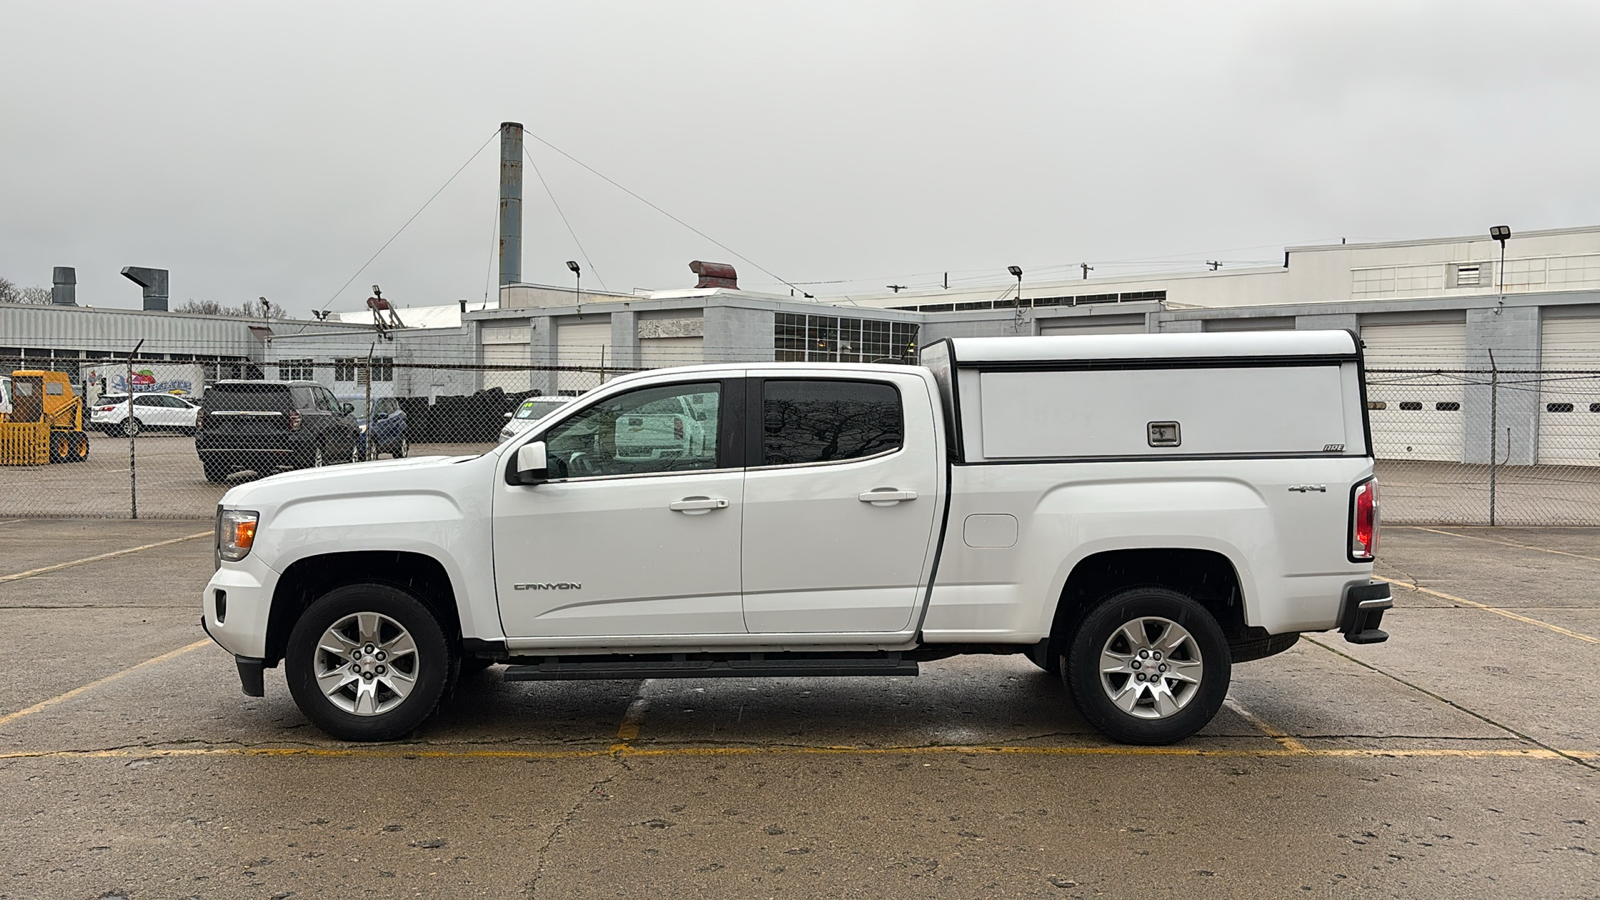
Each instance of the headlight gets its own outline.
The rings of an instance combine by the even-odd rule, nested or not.
[[[220,519],[219,554],[222,559],[228,561],[238,561],[247,556],[252,547],[256,533],[259,513],[253,511],[233,510],[223,510]]]

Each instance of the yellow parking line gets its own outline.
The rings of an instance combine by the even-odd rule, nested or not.
[[[1276,742],[1285,750],[1297,753],[1309,752],[1307,746],[1287,733],[1280,730],[1245,708],[1232,697],[1226,697],[1223,704],[1239,715]]]
[[[1518,614],[1502,608],[1495,607],[1381,576],[1373,575],[1375,579],[1417,592],[1437,597],[1483,610],[1515,620],[1536,626],[1590,643],[1600,645],[1600,638],[1580,633],[1543,621]]]
[[[4,576],[0,576],[0,583],[15,581],[76,566],[197,539],[212,536],[214,532],[208,531],[168,540],[115,551]]]
[[[1510,541],[1448,531],[1420,526],[1394,526],[1467,539],[1481,541],[1519,548],[1599,562],[1600,558]]]
[[[211,643],[208,637],[178,649],[145,661],[113,674],[81,686],[18,711],[0,716],[0,726],[59,704],[94,689],[116,681],[140,669],[167,661]]]
[[[1600,758],[1600,752],[1581,750],[1554,750],[1539,748],[1471,749],[1446,748],[1389,748],[1219,749],[1192,747],[1082,746],[1055,747],[954,745],[922,747],[725,747],[618,748],[560,751],[428,749],[413,747],[229,747],[131,748],[0,752],[0,760],[51,759],[141,759],[207,757],[292,757],[370,759],[544,760],[593,759],[620,756],[636,758],[839,755],[878,756],[919,755],[1100,756],[1259,758],[1305,757],[1310,758],[1419,758],[1571,760]]]

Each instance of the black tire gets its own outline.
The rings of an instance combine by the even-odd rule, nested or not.
[[[70,461],[72,457],[71,451],[72,439],[70,434],[59,432],[52,432],[49,436],[49,442],[48,449],[50,463],[64,463]]]
[[[121,434],[125,437],[130,437],[143,432],[143,423],[135,416],[124,421],[121,425]]]
[[[327,454],[326,449],[320,442],[311,444],[302,460],[301,468],[318,468],[327,465]]]
[[[208,482],[215,483],[221,483],[225,481],[230,473],[229,469],[223,465],[210,463],[206,462],[202,462],[205,476]]]
[[[1099,731],[1118,742],[1145,745],[1171,744],[1191,736],[1211,721],[1225,699],[1232,670],[1227,641],[1213,616],[1191,597],[1165,588],[1145,587],[1124,590],[1102,600],[1083,620],[1061,662],[1063,678],[1085,718]],[[1102,650],[1129,658],[1127,672],[1102,672]],[[1176,625],[1185,638],[1175,648],[1168,644],[1164,653],[1155,638],[1174,635],[1171,626]],[[1169,666],[1149,681],[1150,686],[1133,680],[1154,666]],[[1129,635],[1142,634],[1148,656],[1141,658],[1137,647],[1128,646]],[[1131,708],[1125,709],[1111,698],[1114,690]]]
[[[403,434],[393,446],[391,453],[392,457],[398,459],[407,457],[410,449],[409,439]]]
[[[87,433],[80,432],[73,434],[69,448],[69,462],[83,462],[88,460],[90,449],[90,443]]]
[[[416,598],[396,588],[377,584],[354,584],[335,589],[314,602],[295,624],[289,639],[285,661],[287,683],[299,708],[313,724],[336,739],[351,741],[390,741],[409,735],[433,713],[453,680],[456,664],[452,650],[432,612]],[[324,636],[337,626],[345,629],[359,614],[375,614],[384,623],[376,637],[368,635],[367,645],[354,647],[357,657],[334,655],[322,649]],[[352,664],[368,666],[364,672],[392,667],[393,671],[359,679],[326,694],[319,686],[317,673],[335,671]],[[365,653],[366,646],[383,649],[385,637],[396,635],[401,628],[409,636],[412,649],[387,658]],[[409,678],[408,693],[398,695],[390,685],[402,683]],[[368,710],[358,713],[347,706]]]

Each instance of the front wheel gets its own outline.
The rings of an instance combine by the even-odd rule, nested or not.
[[[435,616],[417,598],[387,585],[359,584],[338,588],[314,602],[295,624],[288,643],[285,665],[289,688],[299,708],[317,727],[336,739],[355,741],[389,741],[412,733],[437,707],[451,678],[451,652]]]
[[[402,435],[392,449],[391,452],[392,457],[398,459],[407,457],[410,450],[409,440],[406,436]]]
[[[1084,717],[1102,733],[1119,742],[1147,745],[1168,744],[1188,738],[1212,720],[1226,696],[1232,669],[1226,639],[1211,613],[1190,597],[1165,588],[1148,587],[1125,590],[1102,600],[1083,621],[1061,662],[1062,675]]]

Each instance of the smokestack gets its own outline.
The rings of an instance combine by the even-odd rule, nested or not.
[[[52,301],[53,305],[75,306],[75,286],[76,280],[74,267],[58,267],[53,269]]]
[[[500,285],[521,282],[522,168],[523,144],[523,127],[521,123],[505,122],[501,126],[500,225]]]
[[[121,270],[122,275],[143,288],[143,309],[147,311],[168,311],[168,270],[139,267],[126,267]]]

